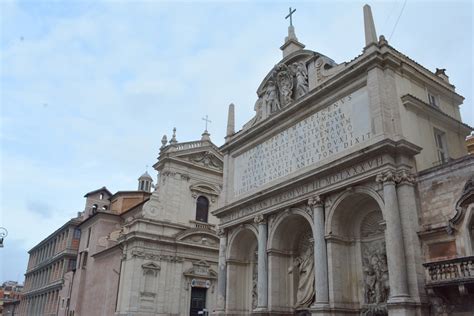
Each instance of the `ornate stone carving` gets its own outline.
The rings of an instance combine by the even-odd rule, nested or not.
[[[311,208],[316,207],[322,207],[324,205],[324,201],[322,197],[319,195],[315,195],[317,196],[313,196],[308,199],[308,204]]]
[[[225,229],[221,228],[218,228],[216,233],[219,238],[222,238],[226,236],[226,232]]]
[[[449,228],[459,223],[463,216],[467,207],[472,203],[474,203],[474,174],[466,182],[463,189],[461,196],[456,203],[454,213],[449,220]]]
[[[381,211],[373,211],[366,215],[362,222],[360,230],[361,237],[370,237],[378,235],[382,235],[383,236],[385,228],[384,222]]]
[[[389,278],[387,260],[385,247],[385,243],[379,240],[363,245],[362,250],[362,256],[364,276],[364,295],[365,303],[369,305],[367,309],[363,314],[366,315],[379,315],[378,311],[386,310],[385,305],[389,296]]]
[[[413,184],[416,182],[416,178],[414,174],[410,173],[406,170],[402,170],[398,172],[397,177],[397,181],[398,183]]]
[[[292,74],[287,65],[283,64],[279,64],[275,67],[276,75],[275,75],[280,97],[280,103],[283,108],[292,102],[293,86],[293,79]]]
[[[254,263],[252,267],[252,307],[253,309],[257,308],[258,304],[258,252],[254,252]]]
[[[269,113],[273,113],[279,110],[280,110],[280,102],[278,96],[277,87],[274,81],[273,80],[269,80],[266,85],[265,89],[264,98],[265,110]]]
[[[261,214],[257,215],[254,219],[254,223],[259,224],[264,224],[266,221],[263,215]]]
[[[308,92],[308,76],[307,69],[305,63],[301,62],[297,62],[292,64],[292,68],[295,78],[296,83],[295,94],[296,99],[300,98]]]
[[[222,164],[222,162],[215,157],[211,152],[205,152],[205,153],[191,157],[190,160],[193,162],[198,163],[206,167],[221,170],[223,169]]]
[[[390,183],[396,184],[395,183],[397,182],[398,178],[394,171],[390,170],[389,171],[383,172],[377,175],[375,180],[377,180],[375,181],[383,184]]]

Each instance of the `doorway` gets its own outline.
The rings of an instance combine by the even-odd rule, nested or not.
[[[192,287],[191,294],[190,316],[199,316],[198,312],[199,312],[206,308],[206,294],[207,288]]]

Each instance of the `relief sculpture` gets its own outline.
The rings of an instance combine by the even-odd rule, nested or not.
[[[280,108],[280,104],[278,96],[277,88],[275,84],[272,80],[269,80],[266,85],[264,99],[266,110],[267,111],[271,113],[273,113],[279,110]]]
[[[296,273],[297,281],[297,286],[296,292],[297,292],[295,305],[295,309],[309,307],[313,303],[315,296],[315,290],[314,283],[315,279],[314,270],[314,251],[313,240],[310,232],[303,236],[300,244],[299,255],[295,259],[293,265],[289,270],[289,273]]]
[[[283,64],[280,64],[275,67],[277,84],[280,94],[280,104],[284,107],[288,105],[288,104],[292,102],[293,86],[293,80],[292,75],[287,65]]]
[[[365,303],[369,306],[362,314],[367,316],[378,315],[386,315],[386,305],[389,295],[389,280],[387,260],[385,248],[385,243],[378,241],[380,242],[373,242],[364,247],[363,254],[364,287],[364,293]]]
[[[295,74],[296,87],[295,91],[295,95],[296,99],[300,98],[308,92],[308,76],[307,69],[304,63],[302,62],[297,62],[292,65],[294,76]]]

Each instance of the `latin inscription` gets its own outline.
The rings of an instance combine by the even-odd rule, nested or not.
[[[371,128],[368,104],[368,97],[366,89],[362,88],[304,119],[291,127],[279,133],[235,158],[234,185],[235,196],[243,194],[259,187],[269,182],[285,176],[302,168],[309,166],[360,143],[367,141],[371,136]]]
[[[361,174],[371,171],[383,165],[383,159],[382,156],[370,159],[341,170],[337,172],[297,186],[281,194],[269,197],[251,205],[228,213],[221,218],[221,225],[246,216],[250,214],[254,214],[260,211],[286,202],[315,191],[322,190],[330,186],[349,179]]]

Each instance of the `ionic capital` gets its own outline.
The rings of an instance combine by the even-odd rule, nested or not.
[[[222,238],[226,236],[226,232],[224,228],[218,228],[216,233],[219,238]]]
[[[317,207],[323,207],[324,205],[324,200],[320,195],[316,195],[311,197],[308,199],[308,206],[312,208]]]
[[[398,180],[398,178],[395,172],[391,170],[377,174],[375,181],[379,183],[386,184],[391,184],[395,185]]]
[[[398,180],[397,178],[399,184],[408,184],[413,185],[416,181],[416,176],[412,173],[410,173],[406,170],[402,170],[398,172],[397,176]]]
[[[266,221],[263,215],[261,214],[257,215],[254,219],[254,222],[257,224],[265,224],[266,222]]]

